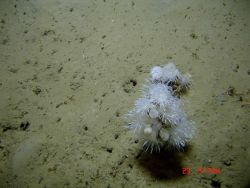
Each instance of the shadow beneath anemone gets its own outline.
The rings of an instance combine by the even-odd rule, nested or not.
[[[191,149],[190,147],[186,147],[181,151],[173,151],[165,150],[167,151],[162,151],[159,153],[147,153],[143,151],[139,151],[141,152],[135,157],[138,161],[138,165],[145,169],[155,178],[159,180],[171,180],[180,178],[185,176],[185,174],[183,174],[182,169],[184,166],[182,166],[182,161],[185,156],[189,153]],[[188,167],[189,166],[185,166],[187,169]]]

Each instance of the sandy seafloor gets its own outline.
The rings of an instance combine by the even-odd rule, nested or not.
[[[178,0],[158,0],[122,1],[100,0],[96,1],[86,0],[30,0],[24,1],[0,0],[0,152],[0,187],[37,188],[122,187],[237,187],[250,187],[250,124],[250,0],[225,1],[193,0],[182,1]],[[141,152],[141,146],[133,135],[124,128],[125,123],[123,116],[134,106],[134,102],[141,94],[140,90],[149,74],[150,69],[157,65],[163,65],[173,61],[179,69],[192,75],[192,85],[189,92],[183,98],[184,108],[190,119],[196,123],[196,133],[185,152],[162,152],[158,154],[149,154]],[[199,167],[209,167],[221,170],[220,174],[197,173]],[[191,169],[190,175],[182,175],[183,166]]]

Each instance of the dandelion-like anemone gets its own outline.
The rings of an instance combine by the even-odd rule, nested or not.
[[[150,73],[151,75],[149,86],[145,87],[143,91],[143,96],[136,101],[134,109],[129,112],[128,114],[130,121],[129,127],[137,136],[142,141],[144,150],[152,152],[155,151],[160,151],[161,148],[172,147],[179,149],[183,148],[192,137],[195,131],[194,123],[188,120],[186,113],[181,108],[181,101],[180,96],[190,88],[190,76],[182,75],[173,63],[170,63],[162,67],[158,66],[152,68]]]

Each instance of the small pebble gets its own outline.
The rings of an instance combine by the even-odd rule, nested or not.
[[[234,72],[238,72],[239,66],[240,65],[236,64],[233,69]]]
[[[36,95],[40,94],[42,90],[38,87],[36,87],[33,91]]]
[[[119,135],[120,134],[115,134],[114,137],[116,139],[118,139]]]
[[[109,148],[109,146],[106,150],[107,152],[112,153],[113,148]]]
[[[241,96],[239,96],[239,101],[243,101],[243,97]]]
[[[20,125],[20,127],[24,132],[30,125],[30,123],[28,121],[24,121],[26,122],[22,122]]]
[[[231,166],[231,161],[230,160],[226,160],[222,163],[227,166]]]
[[[128,164],[128,165],[132,170],[133,166],[132,164]]]
[[[220,188],[221,186],[221,182],[217,180],[212,180],[211,182],[211,186],[215,188]]]
[[[227,94],[230,96],[234,96],[236,92],[235,93],[235,88],[233,86],[229,86],[227,90]]]

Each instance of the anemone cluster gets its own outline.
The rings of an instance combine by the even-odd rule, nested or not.
[[[189,89],[190,86],[189,75],[182,75],[173,63],[169,63],[162,67],[158,66],[152,68],[150,73],[151,77],[149,80],[149,84],[143,88],[143,93],[142,97],[136,100],[134,109],[128,112],[128,116],[130,121],[129,125],[129,129],[134,131],[138,138],[138,139],[142,141],[144,150],[152,152],[155,151],[160,151],[161,148],[169,148],[173,147],[179,149],[183,148],[192,137],[195,131],[194,122],[188,121],[186,113],[181,109],[182,103],[180,96]]]

